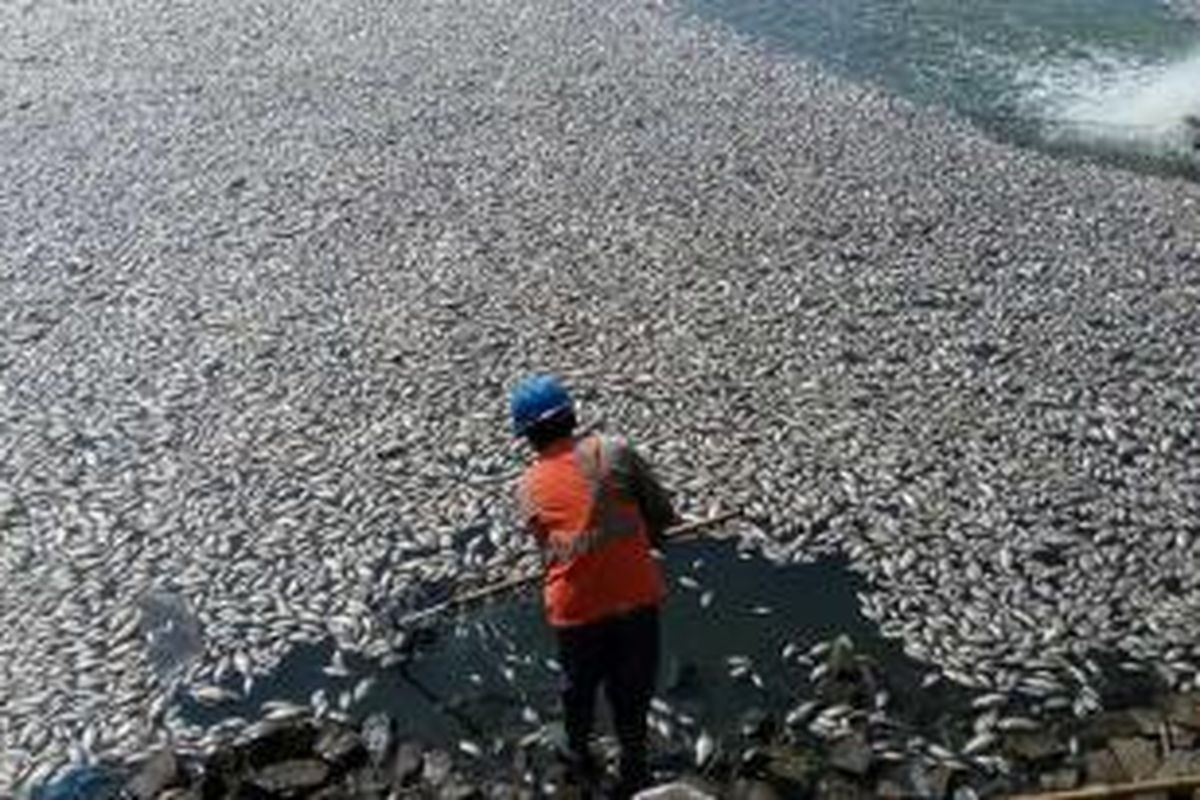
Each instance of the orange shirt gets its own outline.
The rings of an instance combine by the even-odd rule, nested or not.
[[[661,569],[652,554],[646,523],[636,501],[613,482],[604,451],[622,444],[592,436],[575,440],[564,440],[539,453],[520,479],[518,492],[524,518],[539,540],[547,559],[544,595],[547,618],[552,627],[565,627],[593,622],[638,608],[660,604],[666,592]]]

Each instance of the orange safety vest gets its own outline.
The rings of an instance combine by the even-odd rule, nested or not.
[[[615,484],[605,458],[605,443],[598,435],[557,443],[539,454],[519,480],[518,494],[523,516],[536,534],[546,559],[544,599],[548,623],[557,628],[589,623],[639,608],[661,604],[666,592],[661,569],[652,554],[647,525],[635,499]]]

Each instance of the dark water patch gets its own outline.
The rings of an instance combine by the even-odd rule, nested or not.
[[[663,646],[658,695],[670,710],[663,717],[720,736],[735,736],[746,714],[761,710],[781,720],[788,708],[815,695],[812,670],[821,659],[801,663],[804,652],[841,634],[853,639],[856,654],[868,658],[891,696],[889,708],[910,722],[938,729],[953,723],[968,694],[962,690],[916,691],[930,668],[907,657],[896,642],[882,639],[875,624],[861,614],[856,594],[867,588],[864,579],[849,570],[846,560],[832,557],[809,564],[775,565],[754,551],[739,551],[733,542],[698,541],[672,544],[665,561],[672,592],[663,612]],[[526,592],[424,629],[425,639],[408,660],[392,666],[351,654],[344,656],[347,677],[331,676],[324,671],[335,654],[331,642],[295,647],[272,673],[257,680],[247,697],[216,707],[204,707],[187,698],[182,701],[186,721],[208,727],[232,715],[257,720],[264,702],[278,699],[307,705],[318,691],[335,708],[340,701],[356,720],[383,710],[397,721],[399,734],[450,745],[462,738],[487,741],[529,735],[558,716],[559,674],[552,631],[545,625],[537,592]]]

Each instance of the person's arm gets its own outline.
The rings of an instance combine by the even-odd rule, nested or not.
[[[670,494],[658,479],[648,462],[624,439],[615,441],[613,468],[620,478],[622,484],[636,501],[647,524],[652,544],[657,547],[662,544],[664,531],[681,521],[674,508]]]

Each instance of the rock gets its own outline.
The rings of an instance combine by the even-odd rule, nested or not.
[[[810,754],[794,748],[777,747],[766,750],[767,760],[763,769],[765,779],[787,796],[795,796],[808,793],[815,781],[818,771],[818,764]]]
[[[1157,737],[1160,733],[1164,720],[1164,716],[1156,710],[1147,708],[1134,708],[1127,711],[1137,727],[1138,733],[1144,736]]]
[[[1090,718],[1079,734],[1082,742],[1089,746],[1102,744],[1112,738],[1136,736],[1142,733],[1142,724],[1140,719],[1135,715],[1124,710],[1102,712]]]
[[[438,800],[482,800],[483,794],[478,786],[457,780],[452,780],[442,787],[437,794]]]
[[[354,728],[338,725],[328,725],[321,730],[312,750],[337,771],[343,772],[365,764],[368,759],[368,752],[362,739]]]
[[[222,798],[235,795],[244,780],[243,774],[245,766],[245,760],[238,750],[218,750],[206,763],[199,787],[204,798]]]
[[[1011,755],[1032,762],[1038,762],[1057,757],[1065,753],[1067,749],[1063,740],[1051,731],[1043,730],[1007,734],[1004,739],[1006,748]]]
[[[819,782],[813,796],[818,800],[860,800],[872,796],[869,792],[846,778],[835,774],[831,774],[823,777]]]
[[[1160,762],[1157,746],[1149,740],[1139,737],[1113,739],[1109,741],[1109,748],[1116,757],[1123,770],[1131,779],[1138,780],[1152,776],[1157,771]]]
[[[944,764],[938,764],[928,770],[926,776],[928,792],[924,795],[932,798],[942,798],[948,796],[951,784],[955,774],[955,770]]]
[[[321,786],[329,778],[330,770],[328,765],[318,759],[301,759],[281,762],[264,767],[256,771],[251,780],[252,784],[268,792],[286,794]]]
[[[702,789],[688,782],[682,781],[677,781],[660,785],[643,790],[635,795],[633,800],[717,800],[719,795]]]
[[[1076,767],[1064,766],[1057,769],[1042,773],[1039,777],[1039,785],[1042,790],[1049,791],[1063,791],[1077,788],[1079,781],[1079,771]]]
[[[1165,716],[1173,722],[1183,727],[1193,730],[1200,731],[1200,694],[1194,693],[1173,695],[1166,700]]]
[[[1178,776],[1200,774],[1200,753],[1190,751],[1176,750],[1167,754],[1159,765],[1155,777],[1165,778]]]
[[[203,794],[197,785],[192,787],[177,787],[166,790],[157,796],[156,800],[202,800]]]
[[[317,737],[317,731],[311,724],[304,723],[283,726],[257,737],[239,749],[245,756],[251,767],[256,768],[271,764],[310,757]]]
[[[424,756],[423,749],[420,744],[410,741],[405,741],[398,746],[392,762],[391,779],[396,787],[406,787],[414,784],[421,778],[424,765]]]
[[[1090,751],[1085,755],[1084,760],[1086,778],[1088,783],[1118,783],[1126,781],[1128,777],[1121,764],[1113,753],[1106,748],[1104,749]]]
[[[829,755],[829,763],[836,768],[848,773],[859,776],[865,775],[869,769],[872,759],[872,752],[863,732],[855,732],[834,742],[830,748]]]
[[[362,739],[372,764],[378,767],[385,763],[390,755],[395,744],[395,723],[387,713],[380,712],[369,715],[362,725]]]
[[[151,755],[138,769],[136,775],[126,784],[126,792],[137,800],[151,800],[178,783],[180,778],[178,761],[171,750],[161,750]]]
[[[453,760],[449,753],[439,749],[427,752],[423,758],[422,780],[431,786],[436,788],[441,786],[447,782],[453,769]]]
[[[922,761],[914,760],[909,762],[897,763],[884,762],[875,789],[875,795],[893,798],[933,798],[927,774],[927,767]]]
[[[889,778],[884,778],[877,782],[875,790],[875,796],[889,800],[907,800],[918,796],[907,787]]]
[[[780,800],[780,796],[770,784],[762,780],[747,778],[740,778],[734,783],[730,795],[733,800]]]
[[[1168,735],[1172,748],[1178,750],[1190,750],[1196,746],[1198,738],[1196,731],[1192,729],[1186,728],[1171,721],[1167,726]]]
[[[391,783],[373,767],[366,767],[352,771],[338,782],[331,785],[329,800],[343,800],[343,798],[354,798],[354,800],[381,800],[395,794]]]

